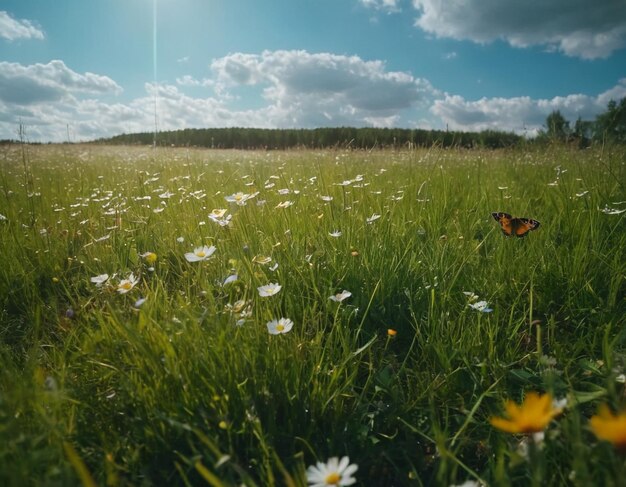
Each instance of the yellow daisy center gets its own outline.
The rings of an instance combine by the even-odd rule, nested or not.
[[[120,284],[120,287],[126,290],[130,290],[132,288],[132,284],[129,282],[125,282]]]
[[[283,331],[284,329],[284,325],[280,324],[279,323],[276,327],[276,330],[279,331]]]
[[[327,475],[325,479],[325,483],[329,485],[337,485],[341,479],[340,475],[335,472],[333,472],[328,475]]]
[[[204,251],[200,251],[196,252],[196,254],[198,257],[204,257],[206,255]]]

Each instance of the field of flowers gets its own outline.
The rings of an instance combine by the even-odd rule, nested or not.
[[[376,486],[431,485],[624,485],[626,440],[626,150],[605,148],[581,151],[560,147],[507,151],[456,150],[252,152],[57,145],[0,147],[0,485],[48,485]],[[506,237],[491,212],[536,219],[541,225],[523,238]]]

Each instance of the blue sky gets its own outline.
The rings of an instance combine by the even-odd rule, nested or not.
[[[0,8],[0,138],[15,138],[19,123],[25,123],[30,140],[66,140],[69,125],[71,140],[85,140],[124,132],[153,130],[155,101],[158,125],[161,130],[194,127],[251,126],[259,127],[388,126],[468,130],[501,129],[531,135],[541,129],[547,115],[557,108],[569,119],[591,119],[604,110],[609,100],[626,97],[626,6],[623,0],[470,0],[449,3],[436,0],[200,0],[62,0],[5,0]]]

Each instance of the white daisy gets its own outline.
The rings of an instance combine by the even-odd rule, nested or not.
[[[228,196],[225,196],[225,200],[232,203],[236,203],[237,205],[242,206],[246,205],[247,200],[251,199],[258,195],[258,192],[250,194],[246,194],[242,192],[238,192]]]
[[[229,276],[224,280],[222,285],[225,286],[230,283],[234,282],[238,280],[238,275],[236,274],[234,274]]]
[[[469,303],[468,306],[477,311],[483,312],[484,313],[488,313],[493,311],[494,310],[488,307],[488,302],[483,300],[482,300],[475,303]]]
[[[334,231],[329,233],[330,236],[336,238],[340,237],[342,236],[342,232],[338,230],[336,230]]]
[[[370,217],[366,219],[366,222],[369,224],[373,223],[375,221],[381,217],[381,215],[379,214],[373,213]]]
[[[268,332],[273,335],[288,333],[292,329],[293,325],[292,319],[285,318],[281,318],[278,320],[273,320],[267,323]]]
[[[124,294],[128,292],[133,289],[135,285],[139,282],[139,278],[134,276],[134,274],[130,273],[129,277],[120,281],[117,287],[117,293]]]
[[[349,457],[345,456],[340,460],[336,457],[331,457],[326,464],[319,462],[314,466],[309,466],[307,470],[307,481],[311,487],[346,486],[354,484],[356,480],[352,475],[357,471],[358,467],[356,464],[350,464]]]
[[[193,252],[185,253],[185,257],[188,262],[196,262],[205,260],[212,256],[215,251],[216,251],[216,247],[212,246],[209,247],[205,246],[200,247],[196,247]]]
[[[109,275],[105,273],[105,274],[98,275],[90,278],[90,281],[96,285],[97,287],[101,287],[109,278]]]
[[[336,302],[341,302],[346,299],[352,295],[352,293],[346,290],[343,290],[342,292],[331,296],[328,298]]]
[[[281,290],[282,286],[276,283],[270,283],[270,284],[262,286],[261,286],[257,288],[260,296],[265,297],[272,296],[276,294]]]

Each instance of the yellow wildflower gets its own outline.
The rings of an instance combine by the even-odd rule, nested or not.
[[[603,404],[600,407],[597,415],[593,416],[590,420],[590,425],[593,432],[599,439],[611,442],[617,449],[626,450],[626,410],[616,415],[611,412],[607,405]]]
[[[541,395],[534,392],[529,392],[526,396],[521,406],[517,405],[514,401],[507,400],[505,404],[505,409],[510,419],[495,417],[490,418],[490,423],[495,427],[503,431],[510,433],[535,433],[543,431],[554,417],[561,413],[562,409],[553,407],[553,400],[551,394],[547,394]]]

